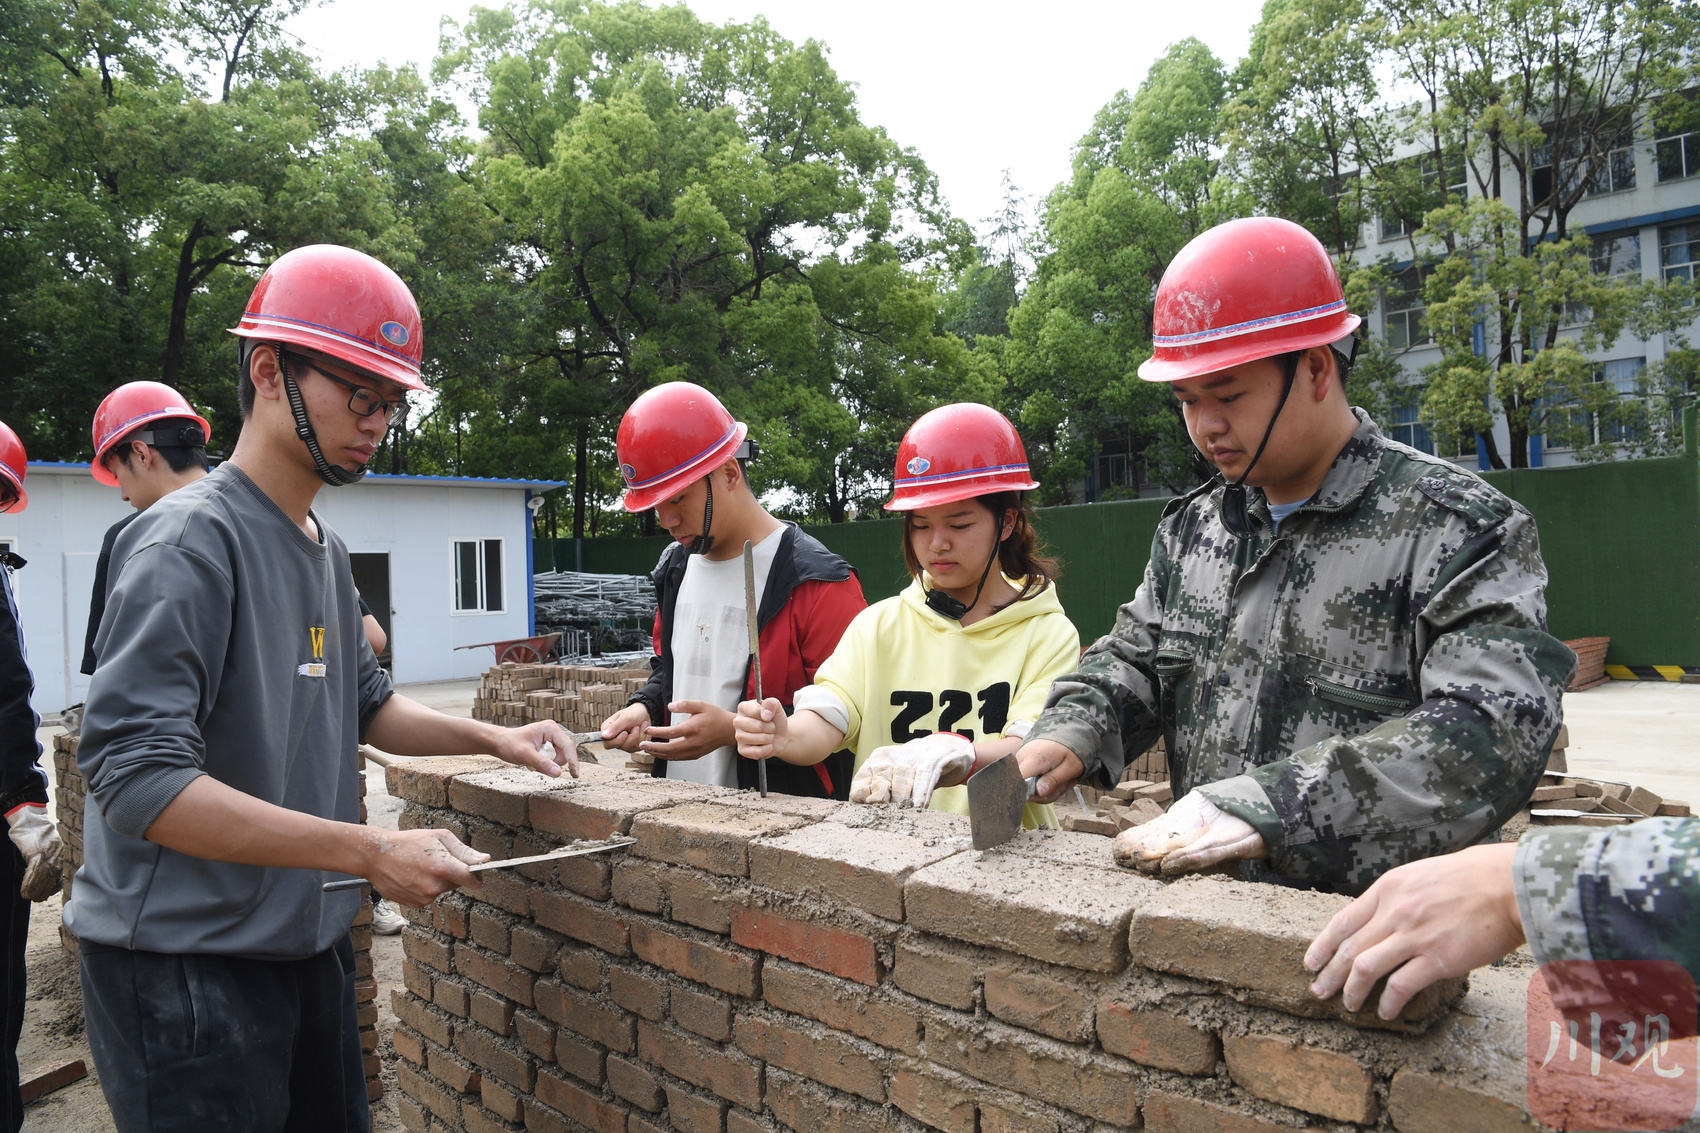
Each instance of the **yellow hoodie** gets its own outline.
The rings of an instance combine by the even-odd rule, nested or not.
[[[1053,680],[1078,668],[1079,634],[1062,609],[1054,584],[967,627],[926,607],[922,583],[918,579],[898,595],[870,606],[853,619],[835,650],[817,672],[814,685],[797,692],[795,709],[811,709],[844,732],[858,768],[879,746],[905,742],[936,731],[954,731],[975,740],[1024,735],[1042,709]],[[965,786],[935,790],[930,809],[967,814]],[[1057,825],[1049,805],[1029,804],[1023,823],[1029,827]],[[1005,579],[1019,592],[1023,582]]]

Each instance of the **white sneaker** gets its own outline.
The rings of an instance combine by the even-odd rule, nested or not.
[[[380,898],[374,902],[372,929],[377,935],[398,935],[408,923],[405,917],[392,909]]]

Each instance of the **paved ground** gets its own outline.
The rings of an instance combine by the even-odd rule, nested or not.
[[[1700,805],[1700,685],[1616,681],[1566,698],[1565,711],[1572,738],[1567,755],[1572,772],[1642,785],[1668,798],[1678,798]],[[59,900],[57,896],[34,910],[28,954],[29,998],[19,1060],[25,1071],[44,1063],[79,1057],[90,1063],[90,1078],[49,1095],[29,1108],[26,1126],[29,1133],[107,1133],[114,1128],[97,1084],[86,1045],[75,963],[65,956],[58,941]],[[395,1021],[390,1012],[390,991],[400,985],[402,952],[398,937],[375,937],[373,955],[379,993],[381,1050],[386,1066],[386,1097],[373,1107],[373,1133],[401,1133],[395,1102],[397,1094],[389,1035]],[[468,716],[477,680],[402,686],[403,693],[452,715]],[[368,813],[372,824],[394,830],[402,804],[387,794],[381,768],[368,764]],[[57,728],[43,728],[42,737],[46,747]]]

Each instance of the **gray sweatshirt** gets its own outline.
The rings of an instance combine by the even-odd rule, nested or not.
[[[77,762],[89,785],[83,866],[76,874],[64,922],[81,940],[145,951],[292,959],[323,952],[348,932],[359,903],[359,892],[321,893],[325,872],[204,861],[146,841],[143,834],[178,793],[202,774],[272,804],[332,820],[358,822],[358,740],[393,689],[363,635],[346,546],[314,515],[323,543],[315,543],[235,466],[226,462],[205,478],[161,499],[124,530],[113,549],[111,590],[95,643],[99,661],[87,698]]]

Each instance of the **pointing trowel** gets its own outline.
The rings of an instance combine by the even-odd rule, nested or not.
[[[492,861],[469,866],[469,872],[474,873],[603,852],[636,844],[634,838],[616,837],[602,843],[588,846],[564,847],[542,854]],[[333,892],[356,888],[370,883],[364,878],[352,878],[323,884],[322,891]]]
[[[1006,843],[1021,829],[1024,807],[1037,791],[1038,777],[1022,778],[1017,760],[1011,755],[997,760],[978,771],[967,780],[972,846],[979,851]]]

